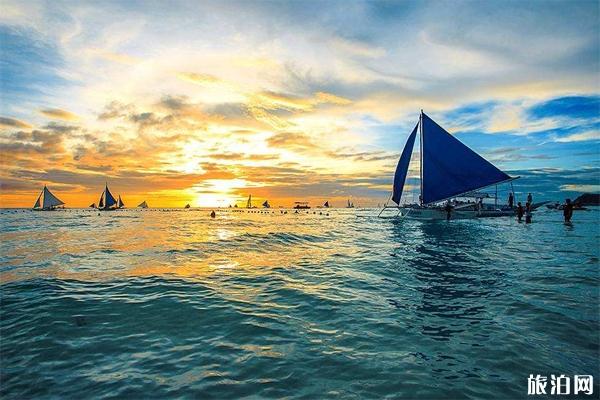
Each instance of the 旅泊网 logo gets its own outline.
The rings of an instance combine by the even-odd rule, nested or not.
[[[593,394],[593,375],[574,375],[572,380],[570,376],[562,374],[557,376],[553,374],[551,375],[549,380],[547,376],[530,374],[528,380],[528,395],[575,395],[582,394],[589,395]]]

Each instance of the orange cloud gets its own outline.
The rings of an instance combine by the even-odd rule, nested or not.
[[[27,129],[32,127],[31,125],[25,122],[20,120],[7,117],[0,117],[0,126],[7,128],[18,128]]]
[[[80,118],[75,114],[65,110],[53,108],[44,109],[40,110],[40,113],[45,116],[53,119],[57,119],[69,121],[76,121]]]
[[[208,74],[189,72],[181,72],[177,74],[178,78],[185,81],[197,84],[212,84],[217,83],[222,81],[215,76]]]

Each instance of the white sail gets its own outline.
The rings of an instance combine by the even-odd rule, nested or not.
[[[49,208],[65,204],[64,202],[63,202],[55,196],[48,190],[46,186],[44,187],[43,196],[43,203],[42,207],[45,208]]]
[[[34,208],[40,208],[41,206],[41,200],[43,192],[43,190],[38,197],[33,207]]]

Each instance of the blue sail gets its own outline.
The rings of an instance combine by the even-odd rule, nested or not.
[[[422,118],[422,186],[422,195],[424,204],[436,202],[511,179],[511,177],[500,170],[458,140],[423,113]]]
[[[105,188],[105,208],[109,208],[115,205],[117,202],[116,200],[110,192],[107,186]]]
[[[414,144],[416,135],[418,128],[418,124],[417,124],[408,138],[405,146],[402,153],[396,169],[394,179],[392,200],[399,206],[406,178]]]

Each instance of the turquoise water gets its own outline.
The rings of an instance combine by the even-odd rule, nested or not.
[[[376,218],[376,210],[330,210],[330,215],[232,212],[219,212],[213,221],[206,211],[123,211],[99,214],[85,210],[42,212],[0,210],[1,341],[0,396],[4,398],[251,398],[526,398],[528,374],[594,374],[596,397],[599,375],[599,211],[576,212],[572,226],[562,225],[560,212],[537,211],[532,225],[518,224],[510,218],[429,223]]]

